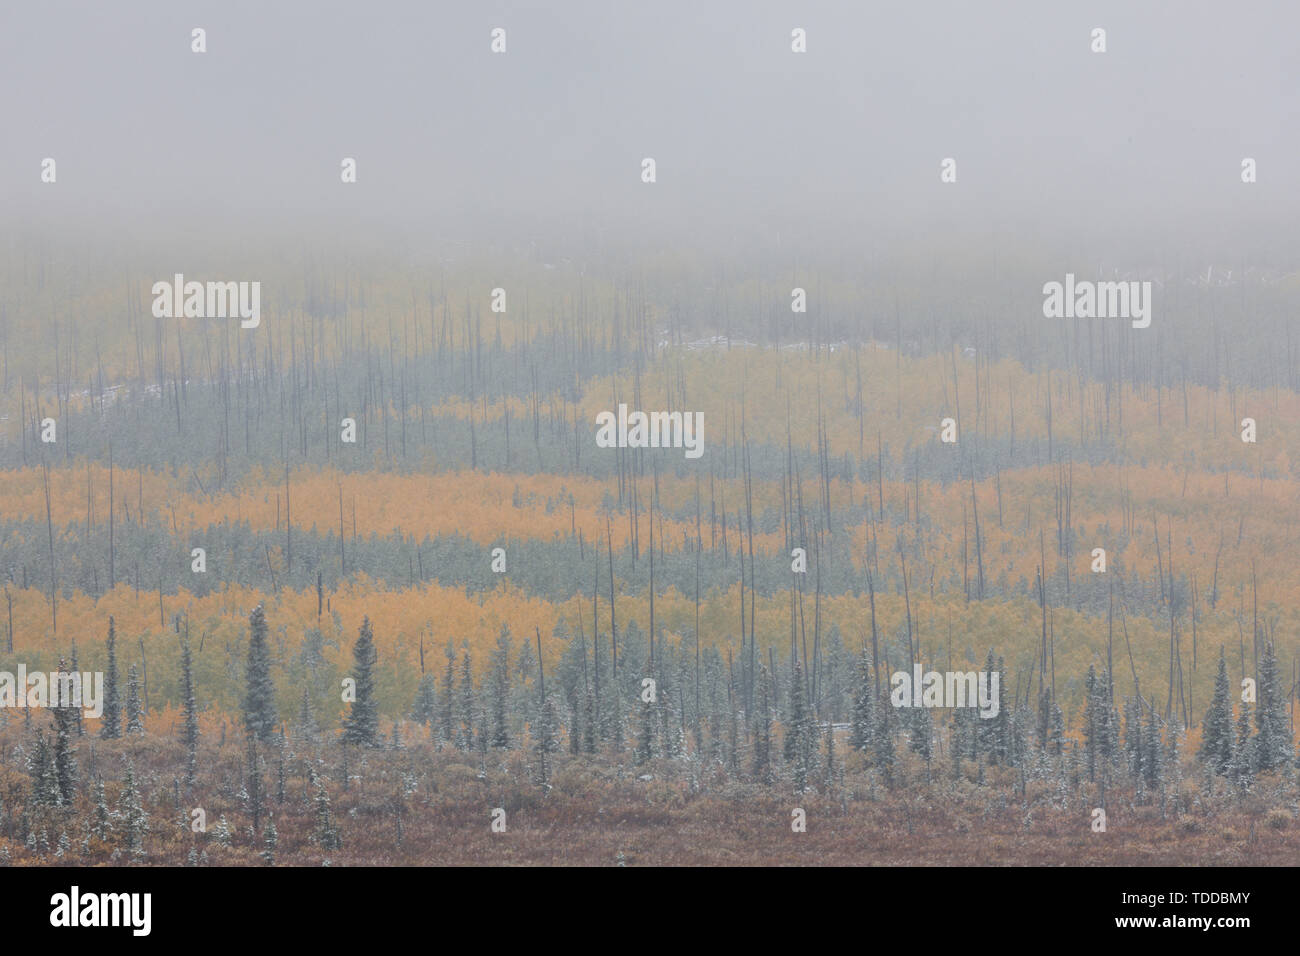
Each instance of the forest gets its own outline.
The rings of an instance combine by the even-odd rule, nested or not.
[[[1300,277],[1262,268],[1222,276],[1192,260],[1158,271],[1153,322],[1043,318],[1040,264],[979,251],[936,278],[923,255],[847,263],[826,256],[783,280],[759,260],[697,257],[548,262],[522,248],[425,265],[387,255],[283,256],[262,277],[262,321],[154,317],[149,306],[153,259],[67,249],[53,241],[25,241],[0,256],[0,670],[103,672],[105,711],[95,720],[74,707],[0,707],[0,860],[16,864],[838,863],[1285,862],[1297,840],[1297,568],[1300,357],[1290,336]],[[995,710],[893,706],[891,679],[914,669],[998,675]],[[597,440],[623,406],[702,422],[701,454]]]

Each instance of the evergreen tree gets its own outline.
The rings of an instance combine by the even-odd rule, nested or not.
[[[132,762],[128,758],[124,780],[124,787],[120,800],[120,815],[123,820],[123,835],[127,851],[133,856],[143,856],[144,852],[143,840],[148,831],[148,816],[142,806]]]
[[[107,840],[108,835],[112,828],[112,816],[106,804],[105,791],[102,776],[96,778],[94,793],[95,806],[93,812],[91,832],[101,841]]]
[[[489,717],[485,703],[480,702],[475,721],[476,730],[474,734],[474,749],[481,759],[480,766],[485,766],[486,756],[490,747]]]
[[[370,621],[365,617],[359,631],[359,635],[353,649],[353,677],[355,681],[355,698],[345,719],[342,738],[344,744],[372,747],[379,746],[378,727],[378,707],[375,691],[375,680],[373,669],[376,659],[376,651]]]
[[[104,689],[104,701],[102,710],[100,736],[105,739],[112,739],[121,736],[121,707],[116,658],[116,648],[115,619],[110,616],[107,640],[107,659]]]
[[[473,682],[471,657],[467,645],[463,651],[459,692],[459,727],[457,731],[456,745],[459,750],[468,751],[473,748],[474,732],[475,696]]]
[[[555,739],[556,713],[553,695],[547,694],[538,712],[536,738],[536,746],[539,763],[539,774],[540,782],[543,787],[549,787],[549,756],[559,751],[559,746]]]
[[[1142,705],[1139,698],[1127,698],[1125,704],[1124,729],[1124,748],[1128,759],[1129,771],[1135,780],[1143,776]]]
[[[309,769],[310,782],[316,788],[314,801],[316,821],[313,836],[314,840],[326,851],[341,849],[342,843],[339,833],[332,820],[329,795],[323,783],[313,769]]]
[[[579,690],[570,700],[568,712],[568,745],[570,754],[576,755],[580,753],[582,749],[583,719],[582,709],[584,706],[586,693]]]
[[[640,704],[637,741],[634,753],[634,761],[636,766],[642,766],[653,758],[655,754],[655,704],[641,699]]]
[[[1108,707],[1104,692],[1099,690],[1099,683],[1094,665],[1090,663],[1085,679],[1085,702],[1084,725],[1085,751],[1088,780],[1094,782],[1099,761],[1104,717]]]
[[[61,797],[51,749],[43,730],[37,730],[32,752],[28,759],[28,768],[32,786],[31,802],[34,807],[56,807],[60,805]]]
[[[1268,642],[1263,656],[1259,661],[1257,706],[1255,716],[1258,731],[1255,740],[1255,770],[1260,773],[1281,770],[1289,764],[1291,752],[1291,739],[1286,710],[1286,697],[1280,685],[1278,665],[1272,642]]]
[[[411,713],[411,719],[416,722],[432,728],[437,715],[437,708],[435,698],[435,677],[427,672],[420,680]]]
[[[443,744],[454,745],[456,741],[454,703],[454,671],[455,655],[453,647],[449,639],[446,649],[446,656],[447,660],[442,685],[440,715],[440,738]]]
[[[1183,733],[1183,729],[1176,723],[1166,728],[1166,745],[1163,765],[1166,769],[1166,777],[1169,783],[1176,787],[1182,780],[1183,775],[1180,759],[1180,744]]]
[[[285,798],[285,791],[287,779],[287,768],[286,761],[288,745],[284,725],[281,723],[277,745],[277,783],[276,800],[278,805],[283,805]]]
[[[1117,765],[1120,749],[1120,717],[1114,703],[1114,684],[1112,675],[1108,669],[1102,669],[1098,691],[1102,699],[1099,716],[1104,719],[1099,737],[1099,751],[1104,760],[1104,766],[1108,775]]]
[[[1143,775],[1145,783],[1154,789],[1163,783],[1163,769],[1162,765],[1163,747],[1160,732],[1161,721],[1152,705],[1147,708],[1148,712],[1143,748]]]
[[[314,738],[318,729],[311,705],[308,687],[304,684],[301,695],[297,724],[299,734],[302,739],[309,740]]]
[[[722,731],[721,694],[721,657],[714,648],[710,648],[705,663],[706,669],[709,706],[708,736],[709,744],[709,756],[712,760],[720,761],[724,758],[725,744]]]
[[[785,751],[796,793],[803,793],[807,788],[809,778],[814,768],[813,750],[816,738],[812,715],[806,703],[806,689],[800,660],[796,656],[792,673],[790,697],[790,723],[785,742]]]
[[[276,722],[275,688],[270,674],[271,662],[264,608],[260,603],[250,614],[250,634],[243,706],[246,733],[261,742],[269,742],[274,734]]]
[[[127,735],[140,735],[144,733],[139,674],[136,665],[132,664],[128,669],[127,684],[126,717],[127,717],[126,730]]]
[[[194,687],[192,654],[189,642],[185,641],[182,645],[181,670],[181,691],[184,721],[183,736],[186,752],[185,788],[191,792],[197,784],[197,752],[200,733],[198,717],[198,711]]]
[[[264,849],[261,855],[265,862],[269,865],[274,865],[275,861],[275,855],[278,844],[278,832],[273,817],[268,822],[265,832]]]
[[[529,641],[523,639],[520,643],[507,684],[509,692],[510,705],[507,709],[507,715],[513,718],[513,725],[521,734],[524,724],[531,726],[536,720],[542,703],[532,679],[537,670],[538,664]]]
[[[872,663],[868,652],[864,645],[857,664],[856,683],[852,713],[849,743],[851,748],[860,752],[866,752],[872,747],[872,736],[875,720],[875,691],[872,678]]]
[[[1061,757],[1064,753],[1065,732],[1063,712],[1057,702],[1053,699],[1050,706],[1050,716],[1048,746],[1048,752],[1057,757]]]
[[[73,733],[81,711],[71,694],[71,678],[62,659],[59,663],[58,679],[68,693],[61,693],[53,710],[56,731],[55,735],[53,757],[53,771],[59,796],[60,805],[71,806],[75,797],[77,766],[72,740]]]
[[[498,749],[507,749],[510,745],[510,739],[508,723],[508,700],[510,683],[509,660],[511,641],[508,628],[503,624],[490,664],[492,708],[491,747]]]
[[[589,754],[595,754],[597,748],[598,734],[599,730],[596,709],[596,696],[594,692],[584,692],[584,708],[582,724],[583,740],[583,752]]]
[[[752,771],[754,778],[766,785],[772,783],[771,758],[771,679],[765,665],[760,665],[759,679],[758,683],[759,693],[755,718],[755,730]]]
[[[1231,690],[1223,647],[1221,646],[1218,667],[1212,700],[1204,718],[1202,736],[1198,756],[1209,764],[1215,773],[1222,775],[1227,773],[1233,754],[1233,738]]]
[[[881,771],[887,783],[892,785],[896,762],[896,754],[893,736],[893,728],[890,719],[893,708],[881,705],[876,707],[877,719],[874,735],[874,746],[873,765]]]
[[[75,724],[77,736],[85,736],[85,732],[83,722],[83,716],[81,707],[76,707],[73,712],[75,716]],[[71,647],[71,673],[75,675],[80,675],[78,660],[76,642],[74,638]],[[85,690],[83,686],[83,703]]]
[[[909,745],[911,750],[921,756],[927,762],[927,774],[932,756],[932,746],[933,720],[930,708],[924,706],[908,708],[906,714],[909,725]]]
[[[826,753],[824,770],[825,776],[825,787],[828,793],[834,787],[838,770],[835,754],[834,721],[828,718],[826,729]]]
[[[1238,714],[1236,737],[1233,752],[1227,775],[1232,784],[1242,790],[1248,789],[1252,780],[1255,763],[1255,741],[1251,734],[1250,706],[1248,701],[1242,701]]]
[[[1038,702],[1036,732],[1036,739],[1038,748],[1044,751],[1048,750],[1052,742],[1052,719],[1053,697],[1050,688],[1042,688],[1039,693]]]
[[[738,770],[742,759],[740,751],[739,736],[739,720],[738,709],[734,702],[736,694],[736,681],[729,659],[728,692],[729,707],[728,705],[726,760],[728,768],[734,772]]]
[[[1007,681],[1002,658],[995,659],[991,648],[987,653],[984,671],[990,682],[994,673],[999,673],[999,708],[996,717],[978,719],[976,726],[976,745],[979,753],[987,754],[993,763],[1000,764],[1008,762],[1011,758],[1009,745],[1011,738],[1009,721],[1011,717],[1005,698]]]
[[[213,828],[212,833],[214,841],[221,847],[229,847],[231,843],[231,829],[226,817],[223,813],[217,823]]]

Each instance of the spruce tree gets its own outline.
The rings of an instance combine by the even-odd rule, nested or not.
[[[1099,693],[1099,683],[1094,665],[1090,663],[1085,679],[1085,702],[1084,725],[1085,750],[1088,779],[1090,782],[1095,780],[1100,751],[1100,743],[1103,732],[1102,713],[1108,708],[1104,693]]]
[[[932,742],[933,720],[930,708],[922,706],[909,708],[906,715],[909,723],[909,745],[911,750],[921,756],[927,762],[927,775],[932,755]]]
[[[568,711],[568,745],[570,754],[576,755],[580,753],[582,748],[582,709],[584,705],[585,693],[579,689],[570,699]]]
[[[824,770],[825,778],[825,786],[827,793],[834,787],[838,770],[835,753],[834,721],[828,718],[826,727],[825,764]]]
[[[144,852],[143,840],[148,830],[148,816],[142,806],[132,762],[128,758],[124,780],[124,787],[120,800],[120,815],[123,820],[123,836],[127,851],[133,856],[143,856]]]
[[[267,821],[267,826],[265,831],[264,848],[261,855],[264,861],[269,865],[274,865],[275,861],[275,855],[278,844],[278,833],[273,817]]]
[[[806,689],[800,660],[796,656],[792,673],[790,700],[790,726],[787,732],[785,751],[796,793],[802,793],[807,789],[809,777],[813,771],[815,738],[815,731],[812,715],[806,703]]]
[[[1183,774],[1180,760],[1181,744],[1183,729],[1176,722],[1166,728],[1166,745],[1163,765],[1165,769],[1165,776],[1169,783],[1176,787],[1182,780]]]
[[[1135,780],[1141,779],[1143,772],[1142,708],[1140,698],[1127,698],[1125,704],[1124,727],[1124,748],[1128,759],[1129,771]]]
[[[128,669],[127,684],[126,717],[126,734],[131,735],[142,735],[144,731],[139,674],[136,665],[132,664]]]
[[[1145,783],[1154,789],[1160,786],[1163,780],[1163,770],[1162,761],[1164,748],[1160,728],[1161,721],[1153,705],[1147,707],[1148,712],[1143,745],[1143,775]]]
[[[353,649],[353,678],[355,682],[355,698],[344,720],[343,740],[345,744],[373,747],[379,745],[378,730],[378,705],[376,700],[373,667],[376,660],[376,652],[370,623],[367,616],[361,625],[358,638]]]
[[[874,746],[873,763],[883,774],[887,784],[892,784],[895,770],[896,754],[893,736],[893,727],[890,720],[892,707],[876,706],[876,729],[874,735]]]
[[[1286,711],[1286,697],[1280,685],[1278,665],[1272,642],[1268,642],[1263,657],[1259,660],[1257,704],[1255,718],[1258,731],[1255,739],[1254,768],[1259,773],[1281,770],[1289,764],[1291,749],[1291,738]]]
[[[285,793],[287,778],[287,763],[288,745],[284,725],[281,723],[277,743],[277,780],[276,801],[278,805],[283,805],[285,798]]]
[[[1104,758],[1105,778],[1117,766],[1120,748],[1120,723],[1119,714],[1114,703],[1114,688],[1113,677],[1108,669],[1102,669],[1098,690],[1101,699],[1100,716],[1103,720],[1099,741],[1100,754]]]
[[[536,736],[536,747],[539,764],[539,782],[544,787],[549,787],[550,765],[550,755],[558,752],[559,747],[555,739],[556,713],[553,697],[547,694],[538,712]]]
[[[722,731],[722,717],[720,701],[721,681],[721,658],[715,648],[710,648],[706,661],[707,682],[709,705],[708,737],[709,741],[709,756],[712,760],[719,761],[723,759],[725,749]]]
[[[43,730],[37,730],[32,751],[28,759],[28,766],[32,789],[31,802],[34,807],[56,807],[60,805],[61,799],[51,748]]]
[[[875,692],[872,677],[872,663],[865,645],[857,664],[856,685],[852,712],[849,743],[851,748],[860,752],[866,752],[871,748],[874,716]]]
[[[314,714],[312,710],[308,686],[304,684],[301,695],[297,724],[299,736],[303,739],[310,740],[314,738],[317,730],[317,726]]]
[[[186,750],[186,766],[184,783],[187,790],[193,790],[197,780],[197,750],[200,733],[197,706],[194,687],[192,654],[189,642],[185,641],[182,646],[181,671],[181,691],[184,721],[183,730],[183,738]]]
[[[489,717],[485,703],[480,703],[475,722],[476,730],[473,744],[475,752],[479,754],[481,759],[480,766],[486,767],[486,756],[490,747]]]
[[[274,734],[276,722],[275,688],[270,674],[271,662],[264,608],[260,603],[250,614],[250,633],[243,706],[246,733],[261,742],[269,742]]]
[[[338,831],[333,822],[330,806],[329,794],[321,780],[314,770],[309,768],[310,783],[315,787],[314,809],[316,818],[313,838],[325,851],[336,850],[342,848],[342,842]]]
[[[491,684],[491,747],[498,749],[507,749],[510,745],[510,739],[508,721],[508,700],[510,683],[509,660],[511,641],[508,628],[503,625],[490,662]]]
[[[94,790],[94,796],[95,804],[92,819],[91,831],[100,841],[105,841],[112,828],[112,816],[106,804],[105,790],[102,776],[97,776]]]
[[[446,649],[447,660],[442,685],[440,713],[440,738],[443,744],[452,745],[456,744],[454,701],[454,671],[455,655],[453,647],[449,639]]]
[[[1049,748],[1052,734],[1052,708],[1053,704],[1051,688],[1040,688],[1038,702],[1036,732],[1036,739],[1038,748],[1045,751]]]
[[[1064,754],[1065,730],[1063,713],[1058,703],[1053,699],[1050,706],[1050,715],[1048,745],[1048,752],[1059,758]]]
[[[71,647],[71,660],[70,669],[72,674],[76,675],[80,675],[76,642],[74,638]],[[77,736],[84,736],[85,732],[83,724],[82,708],[78,707],[74,709],[76,732]],[[85,704],[85,689],[83,686],[82,695],[83,693],[82,703]]]
[[[1198,750],[1198,756],[1209,764],[1217,775],[1227,774],[1233,753],[1233,720],[1230,684],[1223,647],[1221,646],[1218,667],[1212,700],[1204,718],[1201,744]]]
[[[766,785],[772,783],[771,760],[771,679],[765,665],[760,665],[759,680],[759,694],[756,714],[752,772],[755,779]]]
[[[991,647],[986,656],[984,672],[991,684],[991,677],[995,672],[999,674],[999,707],[997,715],[991,718],[980,718],[975,727],[976,743],[979,752],[987,755],[994,764],[1005,764],[1010,758],[1009,748],[1010,734],[1010,714],[1005,700],[1006,676],[1001,658],[995,658]]]
[[[435,689],[436,681],[433,674],[427,673],[420,680],[411,713],[411,720],[431,728],[437,716],[437,708],[435,698]]]
[[[582,736],[582,749],[584,753],[594,754],[597,748],[598,732],[595,704],[595,694],[584,689],[583,700]]]
[[[116,657],[116,646],[115,619],[110,616],[107,640],[107,661],[105,674],[104,701],[102,710],[100,736],[105,739],[112,739],[121,736],[121,704]]]
[[[1233,785],[1242,790],[1248,789],[1252,780],[1255,763],[1255,741],[1251,734],[1250,706],[1248,701],[1242,701],[1237,720],[1233,756],[1228,769],[1228,778]]]
[[[53,770],[59,795],[59,803],[64,806],[71,806],[75,796],[77,767],[72,738],[80,711],[74,700],[61,696],[53,709],[56,730],[53,755]],[[58,679],[63,683],[69,675],[62,659],[59,663]],[[69,693],[72,685],[67,684]]]
[[[655,705],[645,700],[639,700],[637,740],[634,752],[634,761],[636,766],[642,766],[653,758],[655,754]]]
[[[475,695],[474,691],[471,656],[467,646],[464,646],[462,661],[459,692],[459,727],[456,732],[456,745],[459,750],[468,751],[473,749],[474,735]]]

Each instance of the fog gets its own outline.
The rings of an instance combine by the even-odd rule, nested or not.
[[[1168,2],[1061,4],[701,2],[564,2],[192,3],[6,3],[0,18],[0,219],[10,240],[29,232],[102,241],[328,242],[463,239],[598,249],[610,244],[676,248],[686,245],[957,250],[992,237],[1009,252],[1048,244],[1138,260],[1174,246],[1208,258],[1291,258],[1298,194],[1300,60],[1293,50],[1300,16],[1294,4]],[[1257,159],[1258,183],[1241,183],[1242,157]],[[342,158],[357,159],[358,182],[340,183]],[[39,181],[44,157],[57,160],[57,185]],[[807,53],[791,53],[791,29],[807,30]],[[506,29],[507,53],[490,52],[492,28]],[[193,27],[206,29],[207,53],[190,52]],[[657,183],[641,182],[642,158],[656,159]],[[957,182],[940,183],[940,162],[957,161]],[[1095,26],[1106,29],[1106,53],[1090,50]]]

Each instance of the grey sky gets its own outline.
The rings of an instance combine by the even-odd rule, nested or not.
[[[8,232],[28,225],[156,238],[261,233],[304,236],[410,232],[423,235],[718,237],[788,234],[926,238],[996,229],[1052,239],[1199,235],[1228,249],[1291,233],[1300,195],[1299,7],[1287,2],[952,3],[664,2],[263,2],[12,2],[0,7],[0,215]],[[39,162],[46,155],[58,160],[58,185],[39,183]],[[941,185],[938,164],[946,155],[958,159],[958,183]],[[1244,155],[1259,162],[1259,183],[1245,187],[1238,176]],[[642,156],[658,160],[658,183],[648,187],[638,179]],[[342,157],[358,159],[359,183],[338,182]],[[508,53],[489,53],[489,30],[508,30]],[[193,26],[207,28],[208,53],[189,52]],[[790,30],[808,30],[808,54],[790,53]],[[1105,27],[1109,52],[1090,53],[1089,32]]]

